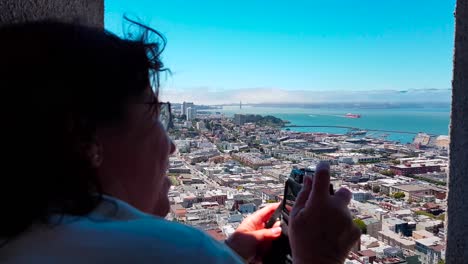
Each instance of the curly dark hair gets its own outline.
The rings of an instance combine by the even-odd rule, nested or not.
[[[2,214],[0,218],[0,238],[8,240],[27,230],[33,223],[49,223],[50,215],[88,215],[102,200],[102,191],[89,157],[89,149],[95,142],[96,128],[116,125],[123,120],[129,100],[142,96],[145,90],[151,85],[157,94],[160,72],[165,70],[160,59],[166,40],[160,33],[134,21],[130,21],[142,30],[137,36],[124,39],[102,29],[53,21],[41,21],[0,26],[0,87],[2,95],[2,138],[2,169],[0,199]],[[158,41],[150,42],[148,36],[156,36]]]

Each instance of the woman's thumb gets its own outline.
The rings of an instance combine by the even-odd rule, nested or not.
[[[278,226],[279,227],[275,227],[268,229],[262,229],[254,231],[251,234],[259,241],[261,241],[265,239],[273,239],[278,238],[281,234],[282,229]]]

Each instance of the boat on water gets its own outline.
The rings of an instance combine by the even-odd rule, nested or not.
[[[365,130],[355,130],[357,131],[353,131],[349,134],[354,135],[364,135],[368,132]]]
[[[348,113],[344,116],[347,118],[361,118],[361,115],[359,114]]]

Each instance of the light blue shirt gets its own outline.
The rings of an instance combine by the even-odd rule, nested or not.
[[[61,224],[54,227],[48,227],[41,225],[35,225],[29,230],[0,248],[0,263],[243,263],[242,259],[224,244],[214,240],[200,230],[146,214],[124,202],[106,195],[103,202],[87,217],[77,217],[65,216]]]

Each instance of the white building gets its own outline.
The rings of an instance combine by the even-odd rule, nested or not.
[[[194,120],[192,119],[196,118],[196,112],[195,108],[191,107],[188,107],[186,110],[186,120],[189,121]]]

